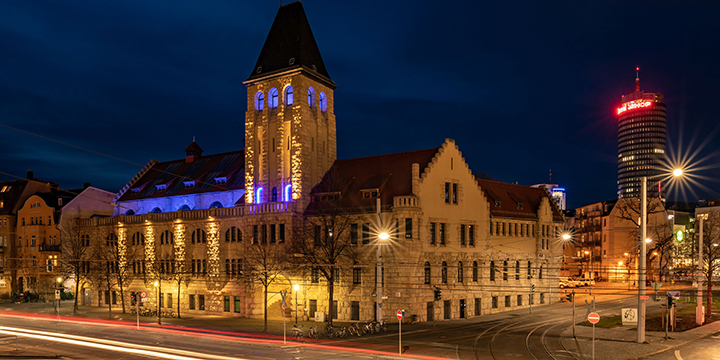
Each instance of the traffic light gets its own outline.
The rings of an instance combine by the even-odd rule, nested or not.
[[[442,296],[441,293],[441,289],[439,287],[435,286],[434,289],[434,300],[437,301],[441,300]]]
[[[570,293],[565,295],[567,300],[570,302],[574,301],[573,300],[573,295],[574,294]]]
[[[531,284],[531,292],[535,292],[535,285],[533,284]]]
[[[131,305],[134,305],[136,301],[136,294],[133,292],[130,297],[131,301]]]

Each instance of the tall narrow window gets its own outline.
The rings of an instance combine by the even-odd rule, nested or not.
[[[293,88],[291,85],[287,85],[285,89],[285,104],[288,105],[292,105],[293,103]]]
[[[474,235],[475,231],[474,230],[475,226],[473,225],[469,225],[468,228],[468,242],[469,246],[475,246],[474,239]]]
[[[405,238],[412,238],[412,218],[406,218],[405,221]]]
[[[452,185],[452,202],[453,204],[457,204],[458,203],[457,192],[458,188],[458,184],[454,183]]]
[[[351,224],[350,231],[350,241],[352,245],[357,245],[358,243],[358,224]]]
[[[503,264],[503,280],[508,280],[508,261],[504,261]]]
[[[308,93],[308,104],[311,108],[314,107],[314,98],[315,92],[314,88],[310,87],[309,86]]]
[[[424,283],[426,284],[430,284],[431,282],[431,269],[430,264],[429,262],[425,262],[424,267]]]
[[[466,225],[462,224],[460,226],[460,245],[464,246],[466,243],[466,233],[465,228],[466,230]]]
[[[450,183],[446,182],[445,185],[445,203],[450,203]]]
[[[478,265],[477,261],[473,261],[472,278],[473,280],[471,281],[476,282],[478,281]]]
[[[430,243],[432,244],[436,244],[436,224],[435,222],[431,222],[430,225]]]
[[[457,277],[458,275],[457,280],[458,282],[462,283],[464,278],[463,268],[463,264],[462,262],[458,262]]]
[[[443,283],[447,283],[447,263],[443,261],[442,263],[441,274],[441,282]]]
[[[370,224],[368,223],[363,223],[362,226],[362,244],[369,244],[370,240],[370,228],[369,230]]]
[[[527,279],[531,279],[532,271],[531,265],[531,261],[528,261],[527,264]]]
[[[441,245],[444,245],[445,243],[445,236],[446,224],[444,223],[440,223],[439,236],[439,241]]]
[[[271,88],[269,92],[269,95],[268,104],[270,108],[276,108],[278,105],[279,100],[278,91],[276,88]]]
[[[272,202],[277,202],[278,200],[278,192],[277,187],[273,187],[272,190]]]
[[[324,92],[320,92],[319,97],[319,104],[320,110],[324,112],[325,111],[327,110],[327,101],[326,96]]]
[[[262,92],[257,92],[255,98],[255,109],[259,111],[263,110],[264,106],[264,96]]]
[[[515,278],[517,280],[521,279],[520,278],[520,262],[518,261],[516,261]]]

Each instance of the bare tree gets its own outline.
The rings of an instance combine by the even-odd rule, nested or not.
[[[264,332],[267,332],[268,287],[277,281],[282,274],[287,270],[288,264],[287,250],[285,244],[279,244],[269,243],[264,239],[255,239],[254,243],[247,248],[245,260],[247,264],[248,280],[258,284],[262,286],[264,291]]]
[[[720,270],[720,213],[716,212],[709,212],[703,225],[703,273],[706,277],[707,287],[707,310],[706,317],[712,316],[712,281],[713,275]]]
[[[89,243],[89,236],[84,234],[79,233],[75,224],[73,224],[70,229],[65,228],[61,228],[60,234],[61,250],[61,269],[64,278],[71,278],[75,280],[75,291],[74,298],[73,313],[77,315],[78,309],[78,299],[79,291],[90,279],[92,261],[90,261],[92,250]]]
[[[335,204],[335,199],[316,203],[303,217],[300,229],[296,231],[297,235],[293,240],[293,246],[294,252],[300,254],[304,264],[311,267],[311,277],[320,276],[326,280],[328,295],[328,323],[332,325],[334,293],[334,287],[340,268],[344,263],[353,264],[357,261],[359,255],[357,251],[357,236],[349,234],[356,217]]]

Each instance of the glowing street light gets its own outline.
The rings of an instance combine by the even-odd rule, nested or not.
[[[673,176],[678,177],[683,175],[683,170],[678,168],[673,171]]]
[[[566,233],[565,232],[562,236],[562,239],[566,241],[567,241],[571,238],[570,234]]]
[[[293,286],[294,294],[293,298],[295,299],[295,323],[297,326],[298,318],[298,313],[297,315],[298,310],[297,293],[298,289],[299,291],[299,286],[298,284],[294,284]]]

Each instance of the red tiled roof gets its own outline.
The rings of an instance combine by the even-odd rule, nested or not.
[[[376,198],[363,198],[363,190],[370,191],[379,191],[383,207],[392,206],[394,196],[407,195],[412,194],[412,163],[419,163],[421,175],[440,148],[429,149],[343,160],[336,160],[329,171],[325,174],[321,182],[311,189],[311,196],[318,196],[340,194],[340,200],[327,200],[333,205],[352,211],[369,211],[376,207]],[[311,202],[306,211],[312,212],[320,206],[321,202]]]
[[[562,221],[562,217],[558,209],[549,198],[548,193],[543,189],[483,179],[476,179],[479,185],[483,191],[489,203],[490,210],[492,217],[499,217],[523,219],[537,219],[537,213],[543,197],[548,199],[553,211],[553,221]],[[500,207],[495,206],[499,200]],[[518,204],[523,204],[521,209]]]
[[[184,159],[155,163],[136,181],[123,193],[117,201],[125,201],[172,196],[244,189],[244,150],[195,157],[194,161],[189,163]],[[158,184],[162,189],[163,185],[165,190],[159,189]],[[186,186],[187,181],[190,186]]]

